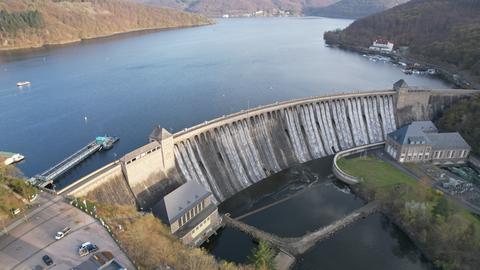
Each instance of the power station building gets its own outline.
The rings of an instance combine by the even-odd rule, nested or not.
[[[430,121],[417,121],[396,130],[387,136],[385,149],[387,153],[399,162],[425,162],[430,161],[436,164],[455,164],[464,163],[467,159],[470,152],[471,148],[458,132],[448,133],[439,133],[435,125]]]
[[[212,193],[207,191],[201,184],[191,181],[182,185],[164,197],[163,202],[165,210],[163,219],[168,220],[172,233],[180,239],[184,244],[192,246],[199,246],[214,233],[221,225],[221,221],[216,204],[214,203]]]

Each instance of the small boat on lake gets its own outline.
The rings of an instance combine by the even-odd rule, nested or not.
[[[27,86],[31,85],[31,82],[27,81],[21,81],[23,82],[19,82],[16,84],[18,88],[19,87]]]

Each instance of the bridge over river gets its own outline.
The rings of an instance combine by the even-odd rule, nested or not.
[[[313,232],[308,233],[300,237],[282,237],[269,233],[230,217],[228,214],[223,218],[226,225],[245,233],[256,239],[265,241],[269,243],[274,247],[278,249],[282,252],[293,257],[303,254],[316,244],[316,243],[332,236],[337,232],[360,219],[364,218],[376,212],[379,208],[379,202],[373,201],[347,215],[343,218],[334,222],[327,226],[320,228]]]

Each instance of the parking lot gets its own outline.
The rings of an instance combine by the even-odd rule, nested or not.
[[[116,259],[128,269],[134,269],[134,267],[100,223],[90,216],[62,201],[60,197],[55,198],[59,201],[51,201],[50,195],[43,194],[41,199],[45,200],[45,207],[40,211],[27,218],[20,224],[6,234],[0,237],[0,269],[40,269],[47,268],[42,260],[42,256],[49,255],[53,260],[54,264],[47,269],[69,269],[78,265],[89,258],[90,256],[79,257],[78,252],[78,248],[83,242],[90,241],[94,243],[98,246],[100,251],[109,251],[113,253]],[[62,239],[57,241],[54,237],[56,233],[67,226],[71,227],[72,231]]]

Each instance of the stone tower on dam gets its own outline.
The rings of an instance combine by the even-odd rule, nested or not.
[[[350,93],[293,100],[264,106],[218,118],[173,134],[157,126],[149,136],[149,143],[125,155],[110,170],[109,179],[123,179],[123,184],[117,183],[118,190],[112,189],[111,181],[101,176],[107,173],[94,174],[96,179],[84,180],[86,184],[68,192],[74,196],[93,196],[97,199],[104,200],[114,193],[108,200],[117,200],[120,189],[141,207],[152,207],[162,196],[182,183],[189,181],[196,181],[212,192],[217,202],[221,202],[240,191],[270,175],[296,164],[331,155],[339,151],[355,147],[384,141],[388,133],[394,131],[397,127],[415,120],[431,119],[459,99],[471,97],[477,91],[459,90],[424,90],[411,88],[402,80],[396,83],[393,90]]]

